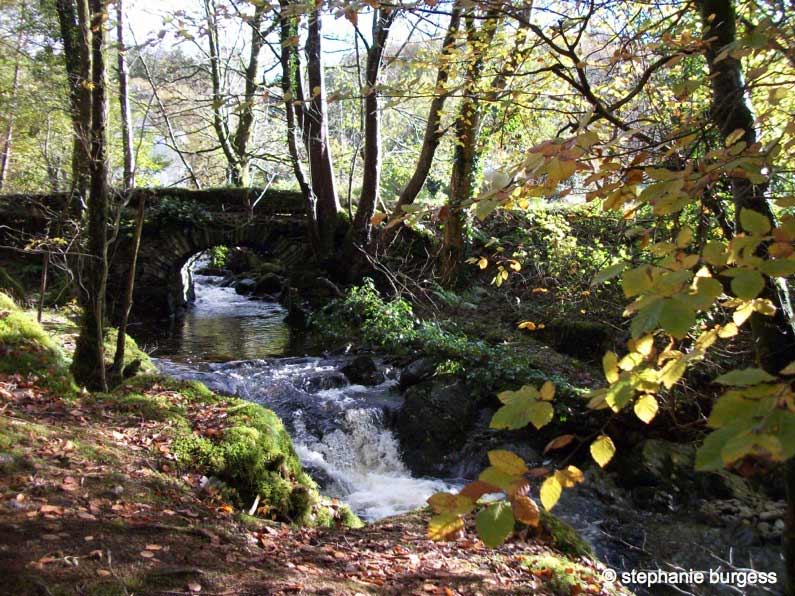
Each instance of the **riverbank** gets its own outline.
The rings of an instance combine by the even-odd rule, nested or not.
[[[197,384],[185,386],[146,375],[126,385],[136,390],[99,396],[65,390],[68,385],[61,348],[26,314],[4,301],[0,309],[6,328],[2,338],[4,356],[30,355],[28,371],[0,373],[0,467],[0,573],[5,580],[0,592],[11,594],[80,594],[175,593],[255,594],[272,593],[346,594],[366,593],[429,594],[511,593],[561,594],[575,590],[598,594],[627,593],[601,581],[599,565],[588,558],[563,553],[572,549],[565,536],[544,531],[535,537],[519,536],[498,550],[485,549],[479,541],[463,536],[453,543],[437,544],[425,538],[427,514],[417,513],[386,519],[361,529],[345,528],[345,515],[314,528],[300,527],[269,510],[235,502],[228,492],[201,473],[180,465],[171,413],[176,413],[195,431],[212,438],[229,425],[228,398],[214,398]],[[25,316],[26,336],[14,344],[7,333],[9,318],[21,322]],[[202,407],[190,407],[198,392],[203,395]],[[331,512],[344,510],[341,503],[326,503]]]

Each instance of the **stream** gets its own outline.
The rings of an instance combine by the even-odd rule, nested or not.
[[[153,353],[155,363],[163,373],[176,378],[200,380],[212,390],[235,395],[266,406],[278,414],[291,434],[296,451],[306,469],[327,495],[339,498],[363,519],[374,520],[420,508],[433,492],[448,490],[457,483],[438,479],[414,478],[401,460],[399,444],[387,424],[401,403],[396,380],[385,377],[381,384],[369,387],[351,384],[340,370],[351,358],[289,356],[300,349],[301,337],[292,337],[290,329],[284,321],[287,312],[277,303],[252,299],[239,295],[230,287],[222,287],[223,277],[194,275],[195,303],[182,319],[162,327],[133,329],[133,333],[143,348]]]
[[[195,301],[184,317],[160,326],[141,325],[130,330],[142,348],[151,353],[161,372],[177,378],[203,381],[211,389],[259,403],[275,411],[284,422],[306,471],[317,481],[323,493],[340,499],[362,518],[371,521],[421,508],[432,493],[460,488],[463,479],[414,478],[401,459],[399,443],[390,429],[403,400],[397,388],[397,372],[381,365],[384,375],[382,383],[367,387],[350,383],[341,370],[351,360],[350,356],[305,356],[305,338],[291,330],[284,320],[287,313],[279,304],[238,295],[232,287],[223,287],[223,277],[194,275]],[[706,569],[740,566],[783,571],[779,549],[762,544],[745,530],[698,525],[689,511],[655,513],[634,507],[628,493],[604,483],[602,474],[590,475],[583,487],[565,491],[555,513],[570,523],[593,547],[597,556],[608,566],[618,570],[663,568]],[[689,591],[631,586],[640,594],[720,594],[779,593],[774,586],[760,591],[715,585]]]

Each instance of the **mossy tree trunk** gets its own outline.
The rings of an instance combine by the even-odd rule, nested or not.
[[[447,87],[453,62],[453,56],[457,52],[456,43],[462,14],[461,1],[457,0],[453,6],[449,23],[443,42],[435,84],[436,94],[431,102],[428,118],[424,132],[420,154],[411,177],[401,192],[390,219],[393,221],[398,220],[404,215],[403,207],[412,204],[424,186],[432,166],[436,151],[444,134],[442,123],[443,109],[450,92]],[[387,241],[391,234],[388,232],[384,234]],[[389,230],[395,230],[398,226],[392,226]]]
[[[104,55],[106,6],[104,0],[91,0],[92,62],[92,92],[91,161],[90,166],[91,180],[88,205],[87,242],[87,258],[82,281],[83,291],[83,315],[72,366],[72,371],[77,383],[92,390],[107,390],[107,384],[104,357],[104,334],[105,294],[107,278],[108,169],[106,135],[106,88]]]
[[[88,0],[56,0],[56,8],[64,50],[65,64],[69,86],[70,112],[74,133],[72,161],[72,182],[71,186],[73,198],[67,206],[67,212],[82,212],[82,202],[87,198],[90,180],[91,144],[91,89],[88,83],[92,78],[91,55],[91,33]]]
[[[307,229],[311,245],[317,255],[320,251],[319,233],[317,222],[317,199],[312,189],[310,180],[304,168],[301,156],[301,146],[305,152],[308,145],[305,132],[303,101],[304,96],[302,80],[300,72],[300,56],[298,51],[299,35],[299,17],[291,13],[290,0],[280,0],[279,22],[280,26],[280,58],[282,70],[281,84],[284,100],[288,149],[295,176],[304,199],[307,222]]]
[[[129,190],[135,187],[135,157],[133,148],[132,121],[128,89],[129,85],[129,76],[124,38],[125,13],[124,0],[116,0],[116,24],[118,48],[117,62],[119,83],[119,98],[121,114],[123,156],[123,189]]]
[[[442,217],[444,227],[443,242],[440,257],[442,281],[447,286],[454,285],[459,273],[463,255],[464,243],[465,209],[474,192],[475,178],[478,155],[478,139],[481,126],[482,114],[479,96],[479,84],[484,69],[486,56],[494,38],[498,24],[498,14],[492,10],[483,17],[483,24],[477,28],[475,12],[471,9],[465,18],[469,59],[460,110],[454,125],[455,143],[448,201]]]
[[[747,99],[741,62],[730,53],[720,57],[722,50],[737,40],[736,26],[737,20],[733,0],[697,0],[702,22],[704,39],[710,42],[706,51],[712,90],[711,119],[724,140],[736,130],[742,130],[746,147],[752,147],[758,140],[753,110]],[[770,318],[755,312],[750,319],[759,366],[775,375],[790,362],[795,351],[795,332],[793,328],[792,311],[786,285],[769,278],[765,289],[760,297],[769,299],[776,305],[776,314]],[[742,177],[732,177],[731,182],[732,200],[738,220],[742,209],[754,210],[775,223],[775,218],[766,196],[768,185],[757,185]],[[791,596],[795,595],[795,464],[791,461],[786,465],[788,508],[784,544],[787,575],[787,593]],[[767,248],[762,245],[759,256],[765,256]]]

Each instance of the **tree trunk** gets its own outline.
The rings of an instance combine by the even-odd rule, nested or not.
[[[124,0],[117,0],[116,8],[117,24],[118,58],[119,96],[121,115],[123,154],[123,190],[129,190],[135,187],[135,163],[133,145],[131,114],[129,95],[129,76],[126,55],[126,47],[124,41]]]
[[[412,204],[422,189],[432,166],[435,154],[444,133],[441,127],[441,123],[444,105],[450,93],[447,89],[447,83],[449,79],[452,55],[455,50],[455,44],[461,20],[461,5],[459,0],[454,5],[446,34],[444,39],[437,73],[435,89],[437,94],[433,99],[431,103],[420,152],[413,174],[402,191],[390,218],[390,223],[404,216],[403,207]],[[395,229],[394,225],[389,229]]]
[[[254,121],[254,107],[256,100],[256,93],[259,88],[257,78],[259,74],[259,57],[265,40],[261,29],[266,3],[262,2],[255,5],[255,12],[249,24],[252,29],[252,35],[249,59],[245,72],[245,82],[244,103],[240,110],[237,128],[234,135],[232,143],[237,159],[238,167],[233,170],[232,184],[236,186],[248,186],[250,181],[250,157],[248,147],[251,140]]]
[[[725,47],[736,41],[736,17],[733,0],[698,0],[705,40],[711,40],[706,52],[712,89],[711,118],[725,140],[733,131],[740,129],[744,131],[743,139],[749,148],[757,142],[757,134],[752,107],[746,98],[742,67],[739,59],[733,57],[730,53],[718,60],[718,56]],[[792,310],[785,282],[778,283],[779,278],[768,278],[768,283],[761,297],[770,299],[776,305],[776,314],[770,318],[754,312],[750,320],[759,365],[775,375],[790,362],[795,351],[795,333],[793,329]],[[749,209],[764,215],[775,225],[775,218],[766,197],[767,185],[755,185],[745,178],[731,178],[732,197],[737,219],[742,209]],[[791,460],[786,467],[788,494],[788,508],[784,547],[787,573],[788,595],[795,596],[795,464]],[[760,256],[765,256],[767,248],[763,246],[760,250]]]
[[[2,157],[0,155],[0,191],[2,191],[5,185],[11,158],[15,119],[15,115],[18,103],[18,98],[21,70],[21,57],[25,39],[24,34],[21,30],[18,35],[15,54],[14,71],[11,92],[11,108],[8,114],[8,120],[4,138]]]
[[[303,97],[300,70],[300,62],[298,50],[299,37],[298,30],[298,17],[289,14],[289,1],[280,0],[280,35],[281,47],[280,58],[282,70],[281,86],[284,98],[288,148],[294,173],[304,198],[310,242],[316,255],[320,257],[320,247],[317,220],[316,198],[304,169],[299,149],[300,144],[299,133],[303,138],[303,110],[300,102]]]
[[[88,204],[87,250],[88,257],[83,282],[84,288],[83,315],[73,360],[72,371],[77,383],[93,390],[108,390],[104,360],[104,322],[105,294],[107,278],[107,254],[108,170],[106,136],[106,88],[104,55],[105,31],[104,24],[106,7],[104,0],[91,0],[92,62],[92,83],[90,189]],[[90,24],[81,22],[87,31]]]
[[[466,18],[467,41],[471,54],[469,66],[467,70],[460,111],[454,125],[455,135],[455,143],[448,201],[443,217],[444,230],[443,241],[440,258],[442,281],[447,286],[454,285],[458,276],[463,255],[464,243],[465,209],[474,192],[474,181],[478,156],[478,140],[482,118],[478,86],[484,67],[486,54],[493,40],[498,24],[498,16],[491,11],[485,17],[480,29],[476,28],[474,16],[471,12]]]
[[[381,168],[381,122],[379,94],[377,87],[383,60],[383,56],[391,25],[396,15],[396,11],[386,8],[377,8],[373,14],[372,41],[367,53],[367,60],[365,76],[366,95],[364,100],[365,110],[364,153],[362,191],[353,224],[352,232],[354,240],[365,246],[369,244],[372,225],[371,222],[379,196]]]
[[[216,8],[214,0],[204,0],[205,15],[207,27],[208,49],[210,60],[210,72],[212,88],[212,101],[213,127],[228,165],[229,177],[230,182],[241,181],[243,177],[240,163],[236,155],[230,139],[230,133],[227,119],[224,114],[225,99],[223,93],[221,80],[220,57],[220,49],[218,39],[218,31],[216,15]]]
[[[328,144],[328,128],[325,89],[322,60],[321,39],[321,11],[316,7],[309,15],[306,46],[307,70],[310,97],[308,105],[303,115],[309,156],[311,187],[317,199],[317,216],[321,256],[331,256],[335,249],[334,239],[339,223],[340,204],[338,198],[332,159]]]
[[[133,248],[125,293],[122,315],[118,328],[116,347],[111,373],[111,382],[114,384],[123,380],[125,351],[126,345],[126,331],[130,312],[132,307],[138,256],[139,252],[145,215],[146,194],[140,191],[136,222],[136,227],[133,242]]]
[[[72,162],[72,178],[71,183],[72,199],[67,207],[67,213],[82,211],[82,203],[86,200],[89,186],[91,154],[90,141],[91,119],[91,36],[88,0],[73,0],[56,0],[56,5],[64,51],[69,89],[71,118],[74,131]]]

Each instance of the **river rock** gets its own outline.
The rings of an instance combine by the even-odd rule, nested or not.
[[[234,288],[237,294],[244,295],[253,293],[257,285],[256,281],[250,278],[245,278],[238,281],[234,284]]]
[[[198,269],[193,272],[197,275],[208,276],[225,276],[227,273],[227,271],[221,268],[213,267],[207,267]]]
[[[371,357],[364,355],[360,355],[341,369],[351,383],[366,386],[378,385],[384,381],[384,376],[378,369],[377,365]]]
[[[256,282],[254,293],[259,296],[266,294],[273,295],[277,295],[282,292],[285,282],[283,278],[273,273],[268,273],[258,278]]]
[[[433,375],[436,369],[436,363],[435,359],[427,357],[422,357],[412,362],[401,371],[399,378],[399,385],[401,390],[404,390],[423,381]]]
[[[404,402],[398,413],[396,429],[403,453],[405,463],[415,475],[430,475],[443,473],[450,463],[451,456],[456,455],[472,425],[474,417],[475,401],[471,396],[471,392],[462,382],[451,376],[435,377],[431,382],[413,385],[404,393]]]

